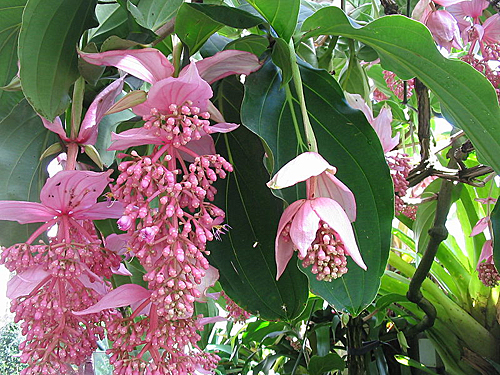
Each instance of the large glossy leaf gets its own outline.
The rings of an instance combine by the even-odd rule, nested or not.
[[[0,122],[0,176],[0,200],[18,200],[39,202],[39,192],[44,183],[46,177],[45,164],[39,161],[41,154],[48,146],[56,141],[55,134],[44,128],[41,121],[26,100],[22,100],[14,109],[11,114]],[[37,226],[36,224],[20,225],[16,222],[2,221],[0,225],[0,245],[9,246],[15,243],[25,242]]]
[[[289,41],[294,32],[298,19],[300,4],[300,0],[275,0],[271,1],[267,0],[248,0],[249,3],[262,14],[271,25],[278,35],[287,42]]]
[[[68,89],[78,76],[77,57],[76,47],[83,31],[96,25],[94,19],[95,0],[30,0],[27,4],[23,14],[22,25],[19,37],[19,46],[20,74],[23,90],[26,97],[36,111],[51,121],[65,110],[69,103]]]
[[[210,36],[223,27],[223,24],[214,20],[204,13],[191,7],[189,3],[184,3],[179,9],[176,17],[175,28],[175,32],[179,38],[189,49],[190,54],[194,54],[208,39]]]
[[[17,41],[21,24],[22,13],[27,0],[13,0],[0,5],[0,86],[7,85],[16,74],[18,70],[17,63]],[[23,97],[22,92],[11,92],[0,90],[0,120],[7,116],[11,110]]]
[[[361,113],[347,106],[341,90],[336,81],[327,72],[306,67],[301,67],[301,72],[308,112],[317,138],[320,153],[333,165],[338,168],[337,176],[352,190],[356,198],[358,209],[357,219],[354,226],[361,253],[369,269],[365,272],[348,259],[349,272],[345,276],[330,283],[320,282],[307,270],[312,291],[324,298],[338,309],[346,310],[353,314],[357,314],[375,298],[379,285],[379,280],[384,270],[389,252],[393,206],[392,182],[379,140],[372,128]],[[295,102],[294,108],[295,120],[285,99],[285,95],[280,88],[280,76],[277,68],[269,60],[259,71],[247,77],[245,85],[245,97],[242,108],[242,123],[265,140],[274,157],[275,171],[302,151],[299,146],[294,128],[294,120],[301,128],[300,110]],[[282,193],[289,203],[302,197],[300,189],[291,189]]]
[[[276,278],[276,266],[274,256],[274,243],[277,227],[282,210],[282,201],[273,196],[265,184],[270,178],[262,163],[264,150],[258,137],[243,127],[235,131],[223,136],[217,143],[217,151],[221,153],[233,163],[235,169],[218,187],[216,204],[226,210],[226,222],[233,228],[223,237],[221,242],[214,241],[210,244],[211,254],[208,261],[220,270],[220,283],[230,298],[245,309],[267,320],[291,320],[299,315],[307,304],[308,292],[307,279],[292,262],[278,282]],[[226,78],[219,89],[219,106],[223,111],[227,121],[236,121],[231,113],[237,113],[242,94],[241,84],[234,78]]]
[[[156,31],[169,20],[174,17],[177,11],[182,4],[184,0],[171,0],[167,1],[163,0],[141,0],[136,7],[131,1],[127,1],[127,7],[136,20],[140,25],[153,31]]]
[[[380,18],[363,27],[355,24],[337,7],[328,7],[320,10],[304,22],[302,29],[311,31],[308,35],[313,36],[326,34],[343,36],[359,40],[375,49],[379,55],[384,68],[395,72],[400,78],[407,79],[417,76],[435,95],[452,118],[455,124],[464,130],[473,143],[483,163],[492,166],[496,172],[500,172],[500,124],[497,120],[500,116],[500,109],[495,91],[487,79],[468,64],[458,61],[449,60],[442,56],[436,47],[429,31],[423,24],[403,16],[388,16]]]

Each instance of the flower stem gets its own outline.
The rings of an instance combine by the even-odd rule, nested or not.
[[[84,78],[80,76],[76,81],[74,85],[73,96],[71,111],[72,111],[71,116],[71,133],[70,137],[73,139],[77,138],[79,131],[81,120],[83,101],[85,87],[85,83]]]
[[[289,43],[290,52],[292,60],[292,76],[294,84],[295,89],[299,100],[303,122],[305,134],[308,145],[310,151],[318,152],[318,148],[316,140],[312,126],[310,122],[305,101],[303,89],[302,81],[299,68],[297,61],[293,40],[292,38]]]
[[[67,144],[67,160],[66,167],[65,169],[70,171],[76,169],[76,162],[78,151],[78,144],[72,142]]]

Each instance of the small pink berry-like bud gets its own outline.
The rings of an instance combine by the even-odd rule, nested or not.
[[[130,229],[132,225],[132,220],[129,216],[125,215],[124,214],[117,222],[118,228],[123,231],[126,231]]]

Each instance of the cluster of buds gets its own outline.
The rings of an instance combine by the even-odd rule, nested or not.
[[[413,205],[409,205],[404,202],[402,198],[406,196],[408,190],[409,184],[407,180],[408,175],[411,170],[408,156],[399,152],[386,153],[386,160],[391,171],[391,176],[393,181],[395,194],[395,211],[396,215],[402,214],[412,219],[416,218],[417,207]]]

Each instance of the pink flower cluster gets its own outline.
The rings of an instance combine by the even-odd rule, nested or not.
[[[397,78],[396,74],[390,71],[384,70],[383,73],[384,79],[388,87],[400,100],[404,100],[404,83],[401,79]],[[414,79],[409,79],[411,80],[406,81],[407,85],[406,91],[407,99],[409,99],[413,95]],[[380,92],[377,100],[384,98],[380,94],[385,95]]]
[[[15,220],[21,223],[45,222],[25,243],[17,244],[3,250],[0,260],[9,270],[18,273],[8,284],[8,297],[12,299],[11,311],[15,313],[15,321],[22,321],[22,332],[26,339],[20,346],[22,352],[21,361],[28,364],[21,375],[40,374],[61,374],[72,373],[72,364],[81,365],[96,348],[96,340],[104,337],[104,329],[99,322],[110,317],[110,312],[99,312],[81,317],[74,315],[71,311],[84,309],[94,304],[108,291],[110,284],[103,279],[110,278],[113,271],[119,268],[120,258],[102,245],[92,223],[92,219],[118,218],[124,209],[119,203],[109,208],[106,202],[96,203],[97,198],[108,184],[111,171],[103,173],[76,171],[63,171],[48,180],[41,192],[41,203],[10,201],[0,201],[0,220]],[[58,233],[47,242],[33,243],[38,236],[56,224]]]
[[[411,167],[409,163],[409,159],[407,155],[400,152],[392,152],[387,154],[386,155],[386,160],[391,170],[391,176],[393,181],[395,194],[395,211],[396,215],[402,214],[412,219],[416,218],[417,207],[413,205],[409,205],[404,202],[402,198],[406,196],[409,185],[407,179],[408,175],[411,170]]]
[[[122,88],[125,76],[114,82],[99,94],[90,106],[80,128],[76,123],[66,124],[72,135],[68,137],[60,119],[50,122],[43,118],[44,126],[57,133],[68,146],[66,169],[48,180],[41,192],[41,203],[9,201],[0,201],[0,220],[15,220],[22,224],[37,222],[43,223],[26,242],[3,249],[0,261],[17,274],[9,283],[8,292],[17,321],[21,321],[26,340],[21,345],[22,361],[29,364],[22,375],[75,373],[73,366],[85,363],[96,348],[96,341],[105,337],[115,342],[109,352],[115,375],[210,373],[216,366],[219,356],[202,351],[197,345],[203,325],[219,318],[196,317],[195,302],[206,302],[206,290],[218,280],[218,271],[208,264],[206,244],[223,233],[225,212],[212,203],[217,192],[212,183],[232,171],[232,165],[216,153],[211,133],[231,131],[239,125],[225,122],[221,114],[208,100],[212,97],[211,82],[232,74],[248,74],[260,68],[259,60],[250,53],[231,50],[189,65],[180,72],[179,77],[172,77],[175,68],[158,50],[146,48],[141,50],[115,51],[80,55],[90,63],[115,66],[152,84],[146,100],[134,106],[133,111],[144,118],[144,126],[113,135],[111,150],[123,150],[140,145],[152,145],[152,153],[144,157],[133,151],[119,155],[123,159],[118,168],[120,173],[105,202],[96,202],[110,182],[111,170],[103,173],[75,171],[79,145],[92,145],[97,138],[97,125],[110,108],[126,108],[129,98],[112,105]],[[122,255],[137,257],[144,269],[147,289],[135,284],[124,284],[110,292],[112,273],[131,275],[120,262]],[[110,235],[105,241],[97,233],[93,220],[118,218],[118,226],[127,233]],[[57,233],[46,242],[32,243],[51,228]],[[131,310],[116,311],[129,305]],[[219,122],[211,126],[210,117]]]
[[[344,275],[347,271],[347,264],[346,255],[351,256],[358,266],[366,271],[366,266],[358,249],[351,223],[356,217],[356,205],[353,193],[335,176],[336,168],[331,165],[316,152],[306,152],[284,165],[268,183],[269,188],[280,189],[294,185],[299,182],[306,181],[307,199],[302,199],[294,202],[285,209],[279,223],[275,246],[277,267],[277,280],[282,275],[295,250],[299,252],[298,256],[302,261],[304,267],[312,266],[310,271],[316,275],[316,279],[322,281],[330,281]]]
[[[222,291],[222,295],[226,302],[226,310],[228,313],[228,318],[236,322],[244,322],[250,318],[251,316],[250,314],[239,306]]]

